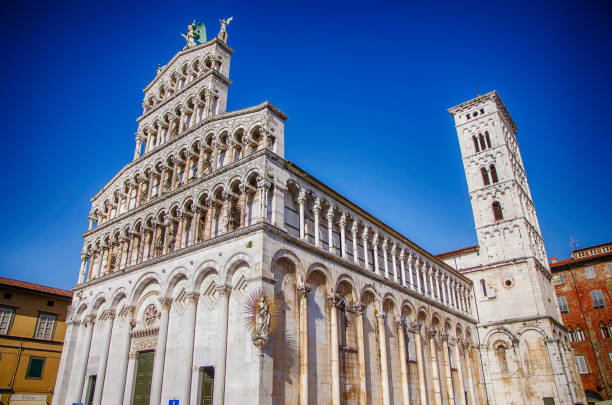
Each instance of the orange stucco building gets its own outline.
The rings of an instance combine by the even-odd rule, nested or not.
[[[66,316],[73,294],[69,291],[11,279],[0,277],[0,405],[36,405],[51,404],[66,328]]]

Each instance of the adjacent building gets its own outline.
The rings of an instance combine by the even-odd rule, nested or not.
[[[286,115],[268,102],[237,111],[226,111],[232,50],[228,45],[225,21],[217,38],[197,44],[203,30],[190,25],[186,47],[164,65],[144,91],[143,114],[139,117],[133,161],[125,166],[93,197],[80,267],[53,404],[165,404],[176,398],[180,404],[384,404],[579,404],[584,396],[555,302],[547,261],[514,136],[516,129],[495,91],[451,109],[458,129],[475,210],[481,255],[438,258],[289,161],[284,157]],[[476,188],[471,161],[482,161],[489,180],[488,189]],[[497,291],[498,300],[480,297],[481,278],[487,278],[486,287]]]
[[[0,277],[0,405],[42,405],[51,404],[66,330],[66,317],[72,298],[72,292],[51,287]]]
[[[612,251],[612,242],[603,244],[574,250],[570,259],[558,260],[553,257],[550,264],[559,307],[564,323],[568,330],[577,365],[588,401],[612,400]]]

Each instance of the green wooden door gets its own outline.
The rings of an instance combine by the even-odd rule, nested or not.
[[[149,403],[152,378],[154,357],[155,352],[153,350],[148,352],[142,352],[138,354],[137,363],[137,368],[133,401],[133,405],[148,405]]]
[[[200,405],[213,405],[213,394],[214,372],[214,367],[203,367],[200,372],[201,386],[201,392]]]

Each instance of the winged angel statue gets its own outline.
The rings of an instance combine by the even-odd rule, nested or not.
[[[191,24],[188,25],[188,32],[185,34],[180,33],[186,41],[186,45],[184,49],[190,48],[202,43],[206,42],[206,32],[205,25],[201,22],[196,23],[195,19]]]

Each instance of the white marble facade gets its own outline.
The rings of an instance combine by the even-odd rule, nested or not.
[[[474,277],[467,277],[284,159],[284,114],[269,103],[226,113],[231,48],[218,38],[177,53],[144,90],[143,116],[139,117],[134,158],[93,199],[79,273],[53,403],[137,404],[135,391],[142,392],[142,377],[137,373],[139,353],[154,351],[154,361],[148,387],[149,404],[158,405],[177,398],[180,404],[202,404],[203,367],[214,367],[213,404],[484,404],[492,398],[484,379],[494,375],[481,364],[482,335],[478,327]],[[245,322],[245,304],[256,290],[273,298],[281,311],[275,319],[278,326],[267,339],[261,356]],[[555,322],[550,333],[561,333]]]

